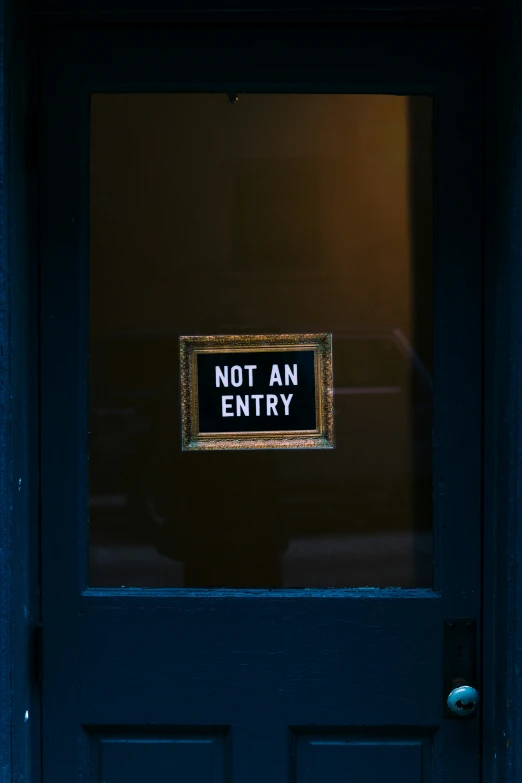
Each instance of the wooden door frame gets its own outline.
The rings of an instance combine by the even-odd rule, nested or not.
[[[522,403],[522,272],[522,0],[497,0],[488,7],[470,0],[377,3],[348,0],[331,12],[306,11],[312,4],[289,3],[290,11],[249,11],[247,1],[238,16],[261,20],[277,18],[286,21],[340,19],[367,24],[405,25],[412,24],[472,26],[482,28],[484,44],[486,221],[484,239],[485,310],[484,501],[485,516],[483,597],[484,601],[483,768],[486,783],[514,783],[522,779],[522,623]],[[146,2],[110,0],[46,0],[26,9],[17,0],[0,0],[0,781],[40,781],[40,703],[35,661],[35,629],[39,620],[38,445],[38,338],[36,324],[38,207],[36,197],[37,168],[35,87],[38,65],[34,55],[36,40],[55,25],[136,24],[194,19],[212,23],[234,15],[217,9],[193,12],[194,2],[158,0],[155,12],[145,11]]]

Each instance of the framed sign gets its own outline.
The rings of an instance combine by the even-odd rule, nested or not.
[[[180,338],[182,407],[182,447],[183,451],[234,449],[283,449],[333,448],[332,340],[330,334],[284,334],[278,335],[206,336],[184,336]]]

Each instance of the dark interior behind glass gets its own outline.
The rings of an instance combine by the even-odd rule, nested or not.
[[[280,587],[432,586],[432,421],[433,245],[432,102],[430,98],[377,95],[245,94],[233,105],[225,94],[95,94],[91,103],[90,263],[90,584],[99,586]],[[336,447],[333,451],[295,451],[186,453],[180,450],[179,335],[332,332]]]

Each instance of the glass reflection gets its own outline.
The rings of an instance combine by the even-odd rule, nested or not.
[[[90,584],[112,586],[277,587],[432,586],[432,108],[430,98],[364,95],[242,95],[234,106],[223,94],[116,95],[94,95],[91,108]],[[180,449],[178,335],[289,332],[333,332],[336,449],[330,452],[182,453]]]

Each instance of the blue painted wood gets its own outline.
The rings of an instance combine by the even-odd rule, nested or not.
[[[410,736],[378,735],[369,738],[359,735],[345,736],[326,733],[322,735],[305,733],[297,738],[296,769],[296,779],[302,783],[322,783],[327,769],[329,783],[340,783],[360,779],[360,770],[364,770],[364,783],[381,783],[394,775],[393,770],[400,770],[400,778],[403,783],[417,783],[430,779],[431,770],[429,742],[421,737]]]
[[[521,199],[518,171],[520,136],[520,64],[517,59],[522,49],[520,38],[520,10],[517,3],[494,3],[495,11],[503,9],[504,17],[498,30],[491,28],[492,48],[488,56],[497,58],[499,68],[495,70],[489,64],[490,84],[489,166],[490,176],[488,220],[495,222],[486,259],[488,271],[487,332],[491,336],[486,354],[487,405],[486,470],[485,474],[486,520],[495,520],[491,531],[486,524],[486,581],[484,590],[487,606],[485,635],[486,647],[486,672],[485,741],[484,746],[485,780],[514,781],[520,778],[521,703],[516,664],[520,657],[519,629],[521,620],[522,594],[519,577],[520,549],[517,539],[519,481],[515,468],[519,464],[520,420],[516,388],[520,362],[520,250],[518,209]],[[30,757],[24,731],[20,731],[19,713],[10,712],[11,694],[8,684],[11,674],[24,686],[30,679],[22,647],[17,647],[14,656],[17,664],[11,673],[9,650],[10,629],[21,641],[26,635],[26,593],[17,579],[25,553],[23,540],[36,539],[18,505],[14,507],[17,537],[10,537],[9,510],[13,494],[8,490],[0,496],[2,514],[0,558],[1,630],[0,636],[2,689],[0,770],[3,780],[10,780],[10,752],[24,764]],[[10,386],[20,401],[28,386],[15,388],[9,379],[7,356],[17,356],[14,366],[19,365],[21,353],[7,339],[6,282],[16,279],[6,245],[6,205],[4,197],[1,204],[1,275],[4,306],[2,310],[2,411],[9,412]],[[3,438],[0,455],[3,476],[12,468],[11,444]],[[1,94],[4,107],[4,75],[7,64],[2,25],[2,53]],[[18,297],[12,294],[9,304],[11,317],[16,317]],[[5,182],[6,149],[2,144],[1,159],[2,182]],[[10,596],[15,600],[14,623],[9,622]],[[24,122],[19,119],[14,124],[19,138],[23,137]],[[28,460],[30,451],[19,442],[19,455]],[[9,413],[0,422],[5,436]],[[18,210],[11,212],[11,225],[16,223]],[[7,3],[2,2],[1,18],[3,22]],[[17,565],[11,573],[11,557]],[[19,166],[17,177],[24,178]],[[5,142],[5,126],[3,122],[2,133]]]
[[[114,783],[127,783],[131,780],[148,780],[153,773],[155,783],[192,783],[200,780],[206,783],[225,783],[230,760],[227,756],[228,745],[226,731],[174,731],[158,734],[146,732],[136,735],[124,732],[102,736],[98,739],[99,773],[99,780]]]
[[[520,158],[521,70],[518,58],[522,49],[519,3],[498,2],[492,5],[504,15],[497,29],[491,26],[491,46],[489,64],[488,132],[489,186],[488,223],[494,222],[486,258],[488,272],[486,378],[486,469],[485,474],[486,522],[494,521],[491,530],[486,523],[486,579],[484,592],[487,606],[485,634],[486,649],[485,674],[486,691],[484,760],[486,781],[519,781],[521,764],[521,701],[516,663],[520,658],[520,635],[522,603],[519,569],[521,559],[518,533],[520,481],[516,471],[520,461],[520,419],[517,387],[521,353],[521,332],[519,206],[522,199],[518,162]],[[19,731],[19,716],[10,711],[11,695],[9,680],[12,672],[19,683],[28,683],[30,678],[21,647],[14,654],[17,664],[11,673],[9,647],[10,632],[22,639],[26,629],[25,610],[27,594],[19,585],[17,578],[24,555],[22,539],[37,541],[25,517],[14,507],[18,538],[11,540],[9,511],[13,495],[6,483],[0,497],[2,542],[0,548],[1,643],[0,780],[11,780],[10,754],[27,759],[30,755],[24,734]],[[16,355],[18,365],[21,355],[7,339],[7,284],[15,279],[6,241],[6,201],[3,189],[0,210],[1,233],[0,237],[2,309],[1,341],[3,361],[0,367],[2,407],[0,458],[3,478],[11,469],[12,442],[6,440],[11,387],[21,400],[29,386],[13,388],[9,378],[7,357]],[[3,23],[7,2],[2,3],[0,96],[4,108],[5,74],[9,59],[6,55]],[[0,152],[1,180],[5,185],[6,149],[4,142]],[[9,303],[11,317],[16,317],[18,296],[11,296]],[[12,124],[22,138],[24,123],[19,119]],[[30,452],[22,443],[18,451],[27,460]],[[10,625],[11,596],[14,600],[14,622]],[[18,210],[10,212],[11,224],[16,224]],[[5,136],[5,115],[1,126],[3,143]],[[11,572],[11,558],[18,565]],[[494,57],[498,63],[498,70],[492,67]],[[7,87],[13,83],[7,74]],[[16,176],[24,178],[19,168]]]
[[[25,781],[38,778],[40,770],[40,691],[35,677],[34,628],[39,621],[40,601],[39,567],[38,424],[38,307],[36,237],[34,229],[37,216],[35,160],[29,161],[27,155],[34,97],[29,87],[28,46],[23,21],[15,15],[11,42],[13,78],[10,83],[10,127],[12,133],[9,146],[9,235],[10,281],[9,292],[11,413],[10,418],[11,459],[10,466],[12,526],[11,531],[11,560],[13,567],[11,585],[12,612],[11,641],[12,660],[11,691],[13,698],[11,718],[12,781]]]
[[[9,362],[9,319],[8,298],[9,276],[7,233],[7,197],[6,180],[7,158],[6,146],[7,138],[6,126],[7,120],[6,95],[6,3],[0,1],[0,347],[0,453],[2,457],[0,468],[0,780],[10,781],[12,768],[11,747],[11,721],[12,711],[10,681],[11,659],[11,511],[10,451],[8,422],[10,409],[9,396],[10,385]]]
[[[478,38],[474,33],[433,31],[255,28],[105,30],[50,35],[43,50],[42,273],[42,526],[44,650],[44,781],[98,780],[100,736],[133,734],[129,752],[140,755],[135,766],[120,747],[112,750],[125,766],[131,783],[150,748],[136,745],[154,725],[174,737],[195,729],[227,733],[233,779],[253,783],[287,781],[296,757],[294,738],[307,727],[349,738],[355,727],[366,726],[364,739],[380,747],[374,770],[382,769],[393,750],[381,739],[383,727],[400,728],[404,754],[416,760],[419,746],[406,744],[416,728],[430,748],[433,781],[479,781],[479,722],[442,721],[442,632],[444,616],[480,617],[482,364],[480,113],[481,79]],[[111,591],[87,589],[87,455],[88,107],[90,90],[257,89],[435,93],[437,239],[435,285],[436,340],[435,345],[436,407],[435,472],[436,591],[305,591],[301,592]],[[348,761],[325,761],[325,778],[335,775],[338,762],[355,771],[351,779],[365,781],[362,749],[344,756]],[[407,761],[411,780],[426,773],[416,761]],[[403,780],[400,768],[390,771],[389,780]]]
[[[39,776],[39,694],[33,675],[34,666],[32,632],[39,608],[38,563],[38,495],[37,488],[38,438],[35,415],[37,408],[37,365],[35,331],[36,296],[35,277],[29,261],[30,248],[34,252],[34,234],[28,226],[35,225],[26,160],[29,94],[28,85],[27,42],[24,26],[15,3],[1,1],[0,6],[0,782],[28,781]]]
[[[486,277],[486,307],[485,510],[486,517],[484,594],[485,598],[484,715],[484,780],[514,783],[522,778],[522,683],[520,673],[522,658],[522,533],[521,519],[522,499],[522,374],[522,237],[521,232],[522,178],[520,168],[522,149],[522,13],[520,3],[506,0],[497,4],[488,37],[488,99],[487,130],[490,141],[487,160],[487,223],[485,269]]]

